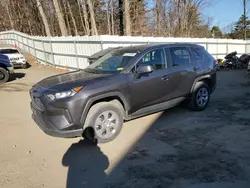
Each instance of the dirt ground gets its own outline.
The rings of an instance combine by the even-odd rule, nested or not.
[[[56,138],[45,135],[31,119],[31,111],[29,105],[30,100],[28,91],[33,84],[45,77],[61,73],[55,69],[32,63],[30,68],[25,70],[17,69],[16,74],[17,79],[5,84],[0,84],[0,124],[1,128],[0,135],[0,187],[9,188],[64,188],[78,188],[82,187],[93,188],[99,187],[110,188],[169,188],[250,188],[250,75],[246,75],[245,71],[218,72],[218,86],[211,99],[209,107],[204,112],[192,112],[182,107],[177,107],[167,111],[131,121],[126,123],[119,137],[110,143],[94,146],[86,141],[79,138],[71,139]]]

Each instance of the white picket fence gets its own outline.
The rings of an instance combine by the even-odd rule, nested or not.
[[[112,36],[108,35],[94,36],[78,36],[56,37],[52,37],[30,36],[26,34],[12,30],[10,31],[0,32],[0,42],[16,45],[23,50],[33,55],[39,63],[50,65],[57,67],[62,67],[71,69],[84,68],[88,65],[87,57],[101,50],[109,47],[128,46],[133,45],[165,43],[187,42],[191,43],[195,43],[204,46],[206,50],[216,58],[221,58],[223,59],[225,55],[233,51],[237,51],[239,55],[250,52],[250,42],[242,40],[224,39],[195,38],[170,38],[156,37],[126,36]]]

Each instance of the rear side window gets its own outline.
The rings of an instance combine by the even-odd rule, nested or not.
[[[203,60],[204,56],[202,51],[200,50],[202,49],[190,47],[190,49],[194,57],[197,61],[199,61]]]
[[[169,48],[169,49],[173,65],[181,65],[190,64],[190,55],[187,48],[185,47],[173,47]]]

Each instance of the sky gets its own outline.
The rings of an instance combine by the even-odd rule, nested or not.
[[[202,14],[203,18],[207,21],[210,16],[212,19],[211,27],[214,26],[219,26],[222,31],[225,32],[230,32],[232,28],[234,22],[236,22],[240,17],[243,13],[243,0],[210,0],[211,3],[203,9]],[[250,0],[247,0],[247,8],[248,16],[250,19]],[[148,4],[150,8],[154,6],[154,0],[148,0]]]
[[[212,17],[212,25],[216,25],[220,27],[223,32],[226,32],[230,30],[233,22],[236,22],[243,13],[243,0],[212,0],[212,2],[208,7],[204,8],[203,13],[204,18]],[[247,4],[248,4],[247,9],[248,15],[249,17],[250,9],[250,1],[248,1]]]

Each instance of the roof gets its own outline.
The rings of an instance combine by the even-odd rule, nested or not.
[[[128,53],[133,52],[131,53],[140,52],[148,48],[165,47],[179,47],[186,46],[201,47],[200,45],[192,43],[157,43],[153,44],[150,44],[140,45],[124,47],[117,49],[114,50],[115,52],[120,53]]]

